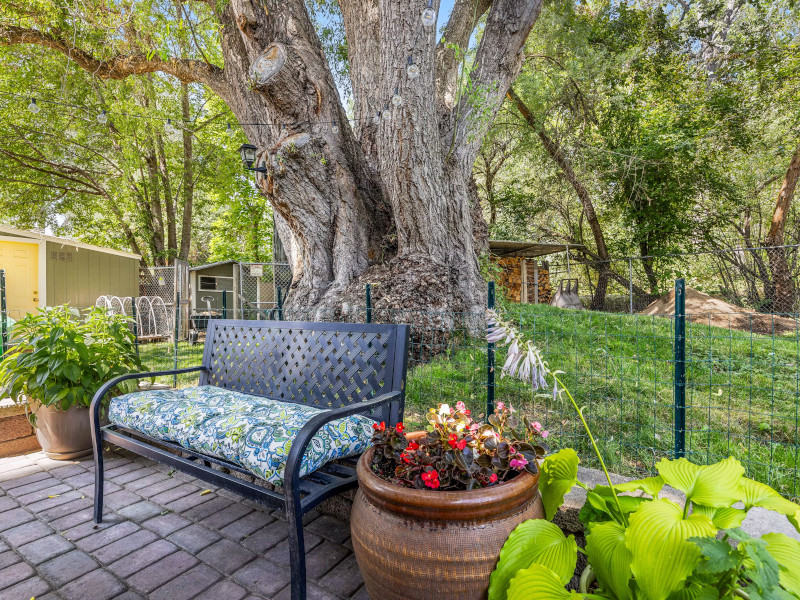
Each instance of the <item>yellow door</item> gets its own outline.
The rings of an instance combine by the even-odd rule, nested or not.
[[[26,313],[34,311],[39,305],[38,274],[38,245],[36,244],[0,241],[0,269],[5,270],[7,308],[10,316],[17,320]]]

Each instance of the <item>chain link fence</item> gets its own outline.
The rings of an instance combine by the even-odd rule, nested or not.
[[[277,308],[280,300],[279,296],[285,297],[292,282],[292,273],[288,263],[239,263],[239,303],[242,318],[249,319],[257,319],[268,318],[270,311]]]
[[[690,253],[616,259],[603,263],[588,258],[575,250],[553,255],[537,268],[546,272],[554,296],[563,280],[576,282],[580,304],[583,308],[606,312],[634,314],[644,311],[660,298],[671,303],[669,296],[675,279],[684,277],[690,289],[688,295],[690,305],[702,312],[709,311],[725,313],[750,312],[787,315],[800,312],[800,247],[796,245],[770,247],[738,248]],[[534,281],[529,269],[527,300],[532,303],[536,291],[545,303],[551,299],[540,281]],[[662,310],[662,305],[654,305],[651,310]]]

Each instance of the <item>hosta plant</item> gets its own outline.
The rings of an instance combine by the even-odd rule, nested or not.
[[[770,533],[754,539],[740,528],[749,510],[758,506],[783,514],[800,533],[800,506],[786,499],[766,485],[744,477],[743,465],[731,457],[711,465],[696,465],[683,458],[676,460],[663,459],[656,464],[657,476],[614,485],[580,408],[570,393],[560,382],[557,373],[546,373],[553,378],[555,391],[568,397],[582,424],[609,483],[590,488],[577,480],[578,455],[568,448],[544,458],[539,483],[547,520],[528,520],[517,527],[507,539],[490,582],[489,600],[558,600],[578,597],[611,600],[716,600],[740,598],[782,600],[800,597],[800,542],[781,533]],[[579,515],[587,533],[585,550],[579,549],[573,536],[567,536],[550,521],[574,485],[585,488],[588,497]],[[531,344],[522,341],[518,332],[493,312],[487,316],[495,339],[509,344],[510,366],[526,360]],[[569,592],[564,587],[574,575],[578,552],[586,553],[589,565],[581,578],[580,592]],[[661,495],[666,484],[686,495],[682,505]],[[533,387],[541,387],[541,372],[547,365],[539,360],[541,368]],[[527,370],[522,377],[533,379]]]
[[[13,346],[0,363],[0,393],[20,403],[36,402],[64,410],[74,406],[89,406],[93,395],[102,384],[118,375],[141,370],[141,364],[135,350],[135,340],[126,317],[111,314],[101,308],[94,308],[82,316],[78,310],[65,305],[45,309],[29,314],[15,324]],[[121,383],[121,391],[133,391],[137,385],[135,381]]]
[[[546,450],[543,441],[549,434],[540,424],[516,415],[512,407],[498,401],[495,411],[485,423],[475,422],[463,402],[458,402],[455,407],[443,404],[427,413],[428,427],[424,433],[409,440],[402,423],[391,429],[383,423],[374,425],[372,469],[377,475],[395,484],[411,488],[441,490],[468,490],[498,485],[513,478],[523,471],[538,473],[537,458],[543,456]]]

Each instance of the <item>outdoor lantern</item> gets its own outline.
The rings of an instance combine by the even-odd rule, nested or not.
[[[257,147],[251,144],[242,144],[239,149],[241,157],[243,163],[247,169],[251,169],[255,161],[256,157],[256,153]]]
[[[252,167],[256,160],[256,155],[257,147],[251,144],[243,144],[239,149],[243,165],[246,170],[262,173],[266,173],[268,169],[264,166]]]

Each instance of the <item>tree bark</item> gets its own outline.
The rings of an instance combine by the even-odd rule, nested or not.
[[[545,132],[543,125],[538,122],[532,112],[524,102],[515,92],[513,88],[509,88],[508,96],[515,105],[527,123],[536,133],[548,154],[561,170],[562,174],[572,187],[581,202],[586,219],[590,226],[596,246],[598,261],[593,265],[598,274],[598,280],[592,297],[591,308],[595,310],[602,310],[605,305],[605,300],[610,274],[610,265],[609,256],[603,232],[596,213],[590,194],[575,172],[570,161],[561,149],[560,145]]]
[[[351,127],[320,43],[303,0],[230,0],[226,3],[206,3],[218,20],[224,68],[194,59],[150,57],[134,53],[120,53],[104,60],[71,45],[69,35],[55,27],[45,32],[12,26],[0,26],[0,44],[34,43],[59,51],[99,78],[118,78],[157,71],[169,72],[185,83],[200,81],[225,100],[242,126],[247,139],[258,148],[257,164],[265,170],[256,176],[257,184],[272,203],[276,226],[293,266],[293,282],[287,306],[341,306],[348,298],[361,297],[364,282],[382,283],[375,299],[385,308],[438,307],[450,311],[483,310],[485,294],[476,254],[485,242],[485,227],[479,209],[471,172],[481,143],[521,65],[523,45],[539,13],[540,0],[457,0],[445,31],[449,37],[437,47],[435,28],[421,25],[422,4],[392,0],[339,0],[348,46],[355,124]],[[471,70],[464,73],[450,42],[466,48],[478,20],[488,10],[485,27]],[[405,74],[409,55],[420,68],[420,76],[412,80]],[[397,107],[390,102],[396,91],[404,99]]]
[[[779,191],[769,230],[764,243],[768,248],[767,252],[772,279],[772,312],[791,312],[794,308],[796,292],[787,261],[784,245],[784,238],[786,222],[800,175],[800,144],[793,155]]]

